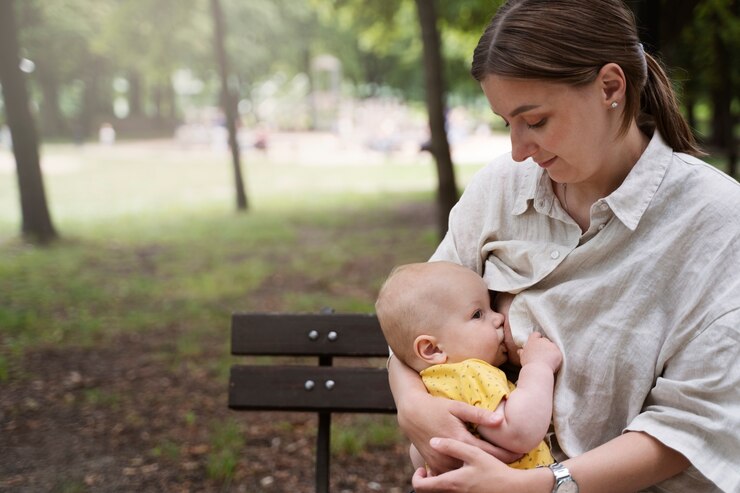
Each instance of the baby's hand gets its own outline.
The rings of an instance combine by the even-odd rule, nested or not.
[[[547,365],[551,367],[553,373],[557,372],[562,362],[562,355],[557,346],[548,339],[544,337],[538,332],[533,332],[526,343],[523,348],[518,351],[520,358],[522,367],[529,363],[539,362]]]

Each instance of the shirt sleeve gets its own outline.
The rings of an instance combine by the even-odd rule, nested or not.
[[[452,209],[449,216],[448,231],[429,261],[450,261],[467,267],[481,274],[483,270],[483,262],[481,248],[481,238],[486,220],[486,214],[490,213],[491,194],[489,189],[491,171],[489,166],[476,173],[466,188],[459,201]]]
[[[643,411],[628,426],[625,431],[642,431],[684,455],[698,471],[725,492],[740,492],[740,383],[740,309],[736,309],[721,316],[670,358],[647,399]]]

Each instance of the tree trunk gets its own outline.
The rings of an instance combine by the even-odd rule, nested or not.
[[[236,190],[237,206],[238,211],[247,210],[247,201],[242,176],[240,160],[240,152],[237,138],[236,119],[236,105],[229,88],[227,58],[224,42],[225,30],[220,0],[211,0],[212,11],[214,22],[214,37],[216,56],[218,61],[222,87],[221,101],[227,125],[229,144],[232,155]]]
[[[175,89],[171,80],[168,78],[166,82],[165,89],[165,94],[167,106],[167,110],[166,115],[168,120],[168,124],[171,124],[176,121],[177,117],[177,99]]]
[[[128,75],[129,88],[128,91],[129,117],[134,118],[141,117],[143,113],[142,94],[142,78],[138,70],[131,70]]]
[[[96,124],[99,124],[98,106],[99,94],[99,78],[98,73],[92,65],[83,78],[84,86],[82,97],[81,110],[79,116],[79,122],[84,140],[93,136],[97,137],[97,131]],[[95,63],[91,59],[88,63],[91,65]]]
[[[732,109],[732,90],[731,54],[720,34],[716,31],[713,35],[716,60],[714,67],[715,73],[714,84],[710,91],[713,111],[712,118],[711,141],[714,146],[725,151],[728,161],[728,174],[732,175],[736,174],[737,150],[734,134],[734,120]]]
[[[448,217],[451,210],[458,198],[453,166],[446,130],[445,119],[445,93],[443,75],[443,67],[439,34],[437,28],[437,17],[434,0],[415,0],[417,8],[421,30],[423,45],[423,58],[425,73],[425,79],[426,99],[431,137],[431,151],[435,159],[438,176],[438,191],[437,200],[439,236],[444,237],[448,226]]]
[[[162,116],[162,104],[163,96],[162,92],[161,87],[158,83],[155,83],[152,88],[151,93],[154,114],[151,116],[156,120],[160,120]]]
[[[689,82],[684,84],[682,98],[686,113],[687,122],[694,135],[698,143],[701,139],[697,132],[698,122],[696,115],[696,90],[695,85]]]
[[[729,64],[730,56],[728,50],[718,32],[713,33],[713,44],[717,61],[714,65],[715,74],[713,86],[710,91],[713,111],[712,120],[711,140],[713,144],[720,148],[725,148],[729,145],[729,141],[732,134],[731,101],[732,103],[732,75]]]
[[[59,137],[66,134],[66,130],[63,117],[60,109],[59,98],[59,85],[55,74],[50,70],[45,70],[41,66],[37,71],[38,79],[41,90],[43,96],[43,100],[40,106],[40,112],[42,120],[42,134],[47,137]]]
[[[38,137],[30,110],[26,81],[19,67],[19,51],[17,31],[12,1],[4,0],[0,2],[0,77],[8,124],[11,131],[14,155],[16,160],[22,218],[22,234],[29,239],[43,244],[48,243],[57,237],[48,209],[41,173],[38,146]]]

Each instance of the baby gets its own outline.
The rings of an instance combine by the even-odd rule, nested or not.
[[[516,387],[508,381],[504,373],[497,367],[507,360],[507,351],[504,343],[504,316],[491,308],[489,291],[482,278],[468,268],[449,262],[430,262],[404,265],[394,269],[381,288],[376,305],[376,311],[385,337],[394,355],[408,366],[419,372],[430,394],[457,400],[502,413],[504,418],[501,425],[490,427],[479,426],[476,431],[482,438],[508,450],[526,454],[509,466],[522,469],[551,464],[554,460],[543,440],[551,422],[554,376],[561,364],[562,356],[558,348],[539,333],[532,333],[523,349],[518,350],[522,367]],[[423,467],[423,459],[412,444],[411,457],[415,467]]]

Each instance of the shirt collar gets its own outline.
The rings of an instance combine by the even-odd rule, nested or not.
[[[662,182],[673,155],[673,151],[664,141],[656,129],[652,138],[645,151],[620,186],[605,199],[610,208],[621,222],[632,231],[636,229],[639,222]]]
[[[625,226],[634,231],[648,206],[653,198],[665,175],[667,168],[671,161],[673,151],[663,140],[656,129],[652,138],[646,149],[621,185],[605,199],[614,214]],[[554,197],[551,186],[548,186],[546,171],[532,163],[526,167],[524,179],[520,183],[512,211],[512,215],[519,215],[525,212],[537,200],[543,200],[545,205],[553,203]]]

